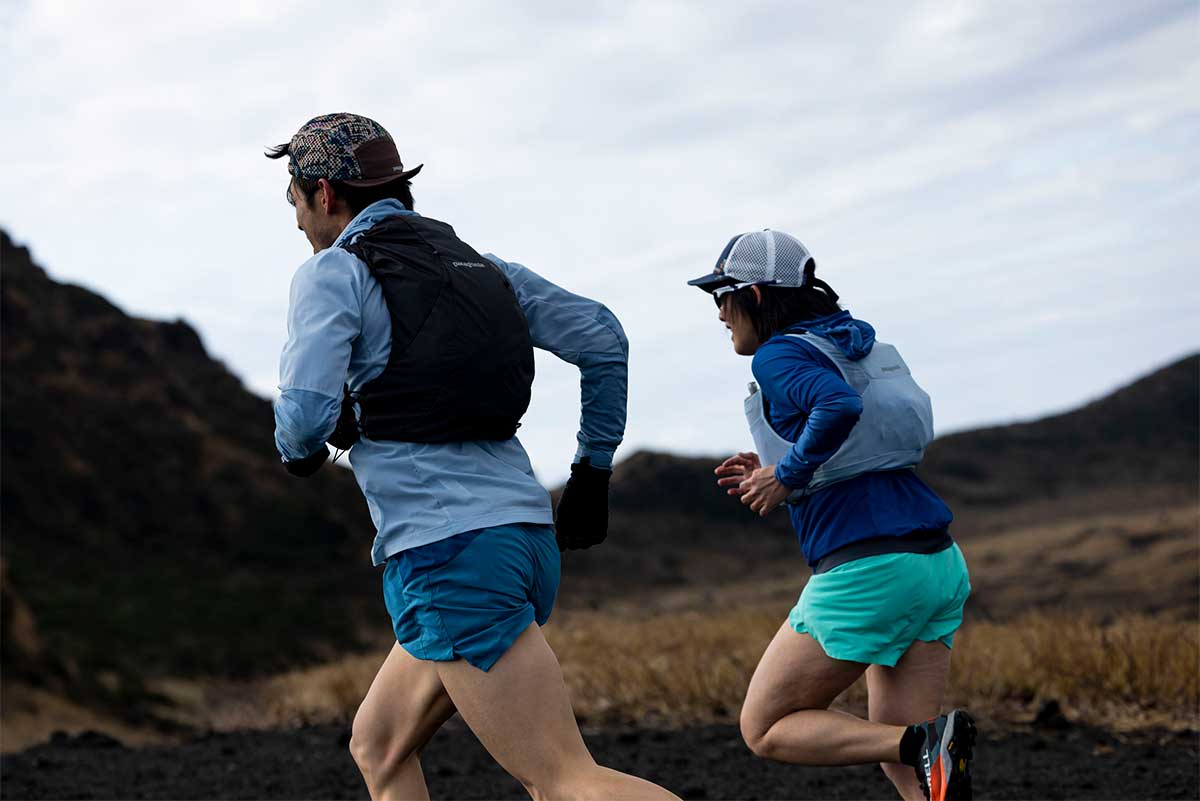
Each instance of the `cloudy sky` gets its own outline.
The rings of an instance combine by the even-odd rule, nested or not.
[[[284,200],[285,168],[260,156],[315,114],[349,110],[374,117],[392,132],[407,164],[427,164],[414,186],[418,211],[451,222],[465,240],[611,306],[632,339],[630,419],[623,455],[639,448],[713,454],[749,446],[740,410],[750,363],[734,355],[710,300],[683,282],[708,270],[733,233],[770,226],[804,240],[847,307],[900,349],[934,399],[940,432],[1029,418],[1072,407],[1200,347],[1200,225],[1200,5],[1188,2],[671,3],[161,2],[10,2],[0,3],[2,226],[56,278],[93,287],[134,315],[190,320],[212,352],[263,396],[274,394],[290,275],[310,252]],[[578,409],[578,372],[547,355],[521,435],[543,479],[560,480],[573,452]]]

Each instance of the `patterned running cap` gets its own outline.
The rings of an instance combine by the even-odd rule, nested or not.
[[[692,280],[687,283],[718,295],[753,285],[772,285],[784,287],[803,287],[805,283],[805,266],[812,258],[810,252],[798,239],[782,232],[766,229],[734,236],[725,247],[711,273]]]
[[[292,176],[314,180],[321,178],[361,187],[375,186],[395,180],[408,179],[420,172],[424,164],[405,171],[393,139],[380,124],[364,116],[346,113],[335,113],[315,117],[303,125],[287,144],[270,149],[266,155],[277,158],[285,153],[289,156],[288,169]]]

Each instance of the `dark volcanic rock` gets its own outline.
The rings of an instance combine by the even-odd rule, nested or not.
[[[87,798],[340,799],[367,798],[366,790],[336,728],[313,728],[294,731],[247,732],[207,736],[179,746],[115,751],[51,744],[2,758],[5,797],[36,799]],[[1003,799],[1056,798],[1093,799],[1196,798],[1200,787],[1196,735],[1124,742],[1100,730],[1074,729],[1070,732],[1014,733],[980,741],[973,769],[977,797]],[[585,738],[599,763],[650,779],[689,799],[890,799],[896,794],[877,766],[811,768],[769,762],[751,756],[734,726],[712,726],[668,732],[596,732]],[[422,763],[432,797],[463,799],[528,799],[522,787],[495,764],[468,730],[455,722],[436,735],[423,754]]]
[[[1058,701],[1054,700],[1048,700],[1041,706],[1032,723],[1035,728],[1044,729],[1057,729],[1061,730],[1070,728],[1072,724],[1063,712]]]

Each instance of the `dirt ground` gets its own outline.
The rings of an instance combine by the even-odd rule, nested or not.
[[[119,798],[190,799],[335,799],[368,798],[347,750],[349,731],[342,727],[312,727],[298,730],[212,734],[180,745],[133,749],[101,734],[61,735],[48,744],[3,757],[0,794],[7,799]],[[1079,727],[1005,732],[981,740],[975,767],[976,794],[981,799],[1086,799],[1197,798],[1200,794],[1200,742],[1195,734],[1143,736],[1127,743],[1104,731]],[[675,731],[617,730],[590,732],[586,739],[599,762],[660,782],[686,799],[888,799],[896,797],[877,767],[807,768],[765,762],[749,755],[734,726],[716,725]],[[523,789],[495,765],[466,728],[455,719],[426,748],[423,764],[433,797],[461,799],[525,799]]]

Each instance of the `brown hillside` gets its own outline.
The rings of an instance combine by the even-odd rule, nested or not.
[[[2,453],[4,672],[6,678],[67,682],[83,691],[135,692],[139,676],[157,673],[241,673],[277,669],[359,644],[359,625],[376,611],[378,589],[367,555],[373,528],[350,472],[329,468],[306,485],[283,472],[273,448],[273,419],[269,402],[249,394],[225,366],[209,357],[195,331],[183,321],[162,323],[131,318],[94,292],[53,281],[0,231],[0,274],[2,278]],[[327,614],[330,597],[342,614]]]
[[[1026,423],[974,430],[939,438],[929,449],[921,468],[922,476],[956,505],[995,507],[1109,491],[1124,493],[1144,488],[1173,487],[1194,493],[1200,479],[1200,355],[1193,355],[1162,368],[1109,395],[1073,411]]]

